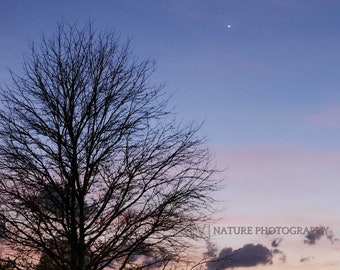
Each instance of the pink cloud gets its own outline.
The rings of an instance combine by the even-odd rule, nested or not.
[[[331,128],[340,128],[340,107],[333,106],[312,114],[308,116],[304,119],[307,123],[308,124],[314,127]]]
[[[244,188],[251,187],[266,188],[266,191],[273,190],[286,186],[289,190],[295,188],[303,187],[307,184],[317,187],[324,186],[328,183],[337,184],[337,180],[340,175],[340,169],[339,165],[340,159],[340,153],[336,151],[316,149],[301,148],[293,146],[265,146],[251,147],[240,149],[241,148],[215,147],[212,149],[215,154],[215,158],[219,167],[226,168],[225,172],[227,185],[231,185],[240,186]]]
[[[213,150],[216,162],[220,168],[226,168],[224,173],[225,183],[225,188],[219,192],[218,199],[223,200],[225,207],[225,215],[236,222],[244,224],[248,221],[254,223],[267,223],[267,219],[273,218],[282,224],[294,220],[300,223],[315,225],[319,223],[336,223],[340,220],[333,214],[337,212],[339,200],[338,192],[340,185],[339,179],[340,175],[340,153],[336,151],[298,148],[293,146],[266,146],[252,147],[240,149],[214,146]]]

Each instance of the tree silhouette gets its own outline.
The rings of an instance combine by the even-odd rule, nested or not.
[[[195,231],[195,223],[205,221],[212,199],[210,193],[216,189],[216,182],[212,179],[215,169],[211,167],[208,151],[197,134],[198,128],[194,124],[182,125],[177,124],[172,113],[167,110],[162,86],[155,86],[149,81],[155,67],[151,61],[139,61],[131,54],[128,43],[121,44],[112,32],[97,33],[90,24],[82,28],[76,26],[61,24],[52,38],[44,38],[38,46],[33,44],[24,59],[23,72],[19,75],[12,73],[13,83],[1,90],[0,135],[0,202],[3,210],[1,217],[6,223],[6,241],[16,253],[24,269],[29,269],[29,265],[24,263],[42,254],[42,260],[50,260],[55,268],[76,270],[113,268],[118,269],[142,269],[151,263],[164,265],[171,260],[178,260],[179,254],[188,248]],[[157,262],[151,258],[161,258]]]

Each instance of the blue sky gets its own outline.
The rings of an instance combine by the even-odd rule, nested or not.
[[[220,214],[225,218],[224,224],[253,224],[273,222],[287,225],[299,222],[306,225],[328,224],[340,234],[340,219],[338,206],[340,202],[340,37],[340,1],[330,0],[326,1],[306,0],[214,0],[210,1],[196,0],[156,0],[50,1],[36,0],[32,1],[2,0],[0,4],[0,84],[4,85],[9,82],[8,68],[19,71],[28,40],[39,41],[42,31],[48,36],[54,31],[58,21],[77,22],[81,24],[91,19],[97,29],[112,28],[122,39],[131,38],[131,46],[138,57],[155,59],[157,66],[153,81],[166,83],[166,91],[174,96],[169,104],[177,109],[179,120],[204,122],[201,132],[207,139],[218,164],[227,169],[224,174],[227,187],[216,196],[224,200],[226,211]],[[266,267],[273,269],[295,269],[321,269],[334,269],[340,265],[340,260],[334,257],[299,264],[297,259],[289,259],[289,251],[294,258],[298,240],[292,240],[291,245],[286,244],[287,262]],[[340,245],[325,243],[311,252],[334,254]],[[245,245],[249,239],[238,237],[234,247]],[[218,245],[228,240],[223,238]]]

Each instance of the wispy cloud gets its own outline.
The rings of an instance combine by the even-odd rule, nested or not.
[[[314,228],[315,229],[309,231],[305,238],[304,243],[310,245],[315,245],[317,241],[324,237],[326,238],[333,243],[339,241],[337,238],[334,238],[334,234],[332,230],[331,231],[328,227],[321,226]]]
[[[304,120],[307,124],[313,126],[311,127],[332,128],[339,129],[340,127],[340,107],[336,106],[331,106],[333,107],[326,108],[317,112],[311,114],[305,117]]]

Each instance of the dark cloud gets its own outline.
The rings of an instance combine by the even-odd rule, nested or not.
[[[279,255],[279,257],[280,255],[279,260],[284,263],[286,262],[286,256],[284,252],[280,250],[275,248],[275,249],[272,250],[272,254],[275,255]]]
[[[233,249],[231,248],[226,248],[222,249],[217,257],[216,256],[211,259],[211,260],[207,262],[206,267],[207,265],[207,270],[223,270],[229,268],[227,267],[231,267],[231,258],[233,254]]]
[[[272,252],[273,255],[279,254],[282,252],[278,249],[273,249]]]
[[[286,256],[284,252],[276,248],[280,245],[280,244],[283,239],[281,238],[277,238],[272,241],[271,245],[274,249],[273,248],[272,253],[273,255],[277,255],[279,256],[279,260],[284,263],[286,262]]]
[[[206,242],[207,246],[207,251],[202,254],[206,257],[215,257],[218,249],[217,250],[216,245],[208,241]]]
[[[325,237],[330,241],[333,243],[336,241],[340,241],[336,238],[334,238],[334,234],[332,230],[329,229],[329,227],[319,226],[320,227],[316,227],[309,231],[307,235],[305,237],[304,243],[310,245],[315,245],[317,241],[324,237]]]
[[[234,250],[231,248],[225,248],[221,250],[218,256],[216,256],[207,262],[207,270],[223,270],[228,268],[241,267],[248,267],[255,266],[261,264],[265,265],[266,264],[272,264],[272,258],[273,256],[271,251],[266,247],[262,245],[258,244],[257,245],[251,244],[247,244],[241,248]]]
[[[282,238],[276,238],[276,239],[272,241],[271,246],[275,248],[279,246],[279,245],[282,240]]]
[[[317,227],[312,230],[310,230],[306,236],[306,238],[304,242],[305,243],[310,245],[314,245],[316,242],[316,241],[321,239],[325,234],[325,228],[320,226],[321,227]]]
[[[143,269],[164,269],[166,265],[167,265],[176,258],[177,258],[175,253],[174,255],[165,248],[161,247],[156,248],[150,247],[149,248],[146,253],[142,255],[143,258],[142,263],[143,267],[140,268]]]

